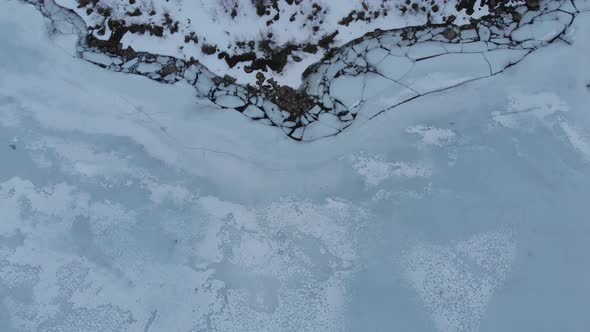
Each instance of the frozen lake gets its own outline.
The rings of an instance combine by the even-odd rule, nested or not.
[[[280,128],[267,126],[195,95],[194,87],[183,81],[166,85],[141,76],[109,71],[70,55],[75,36],[47,35],[47,22],[33,6],[13,0],[0,1],[0,287],[0,332],[220,331],[588,331],[590,286],[590,112],[590,1],[575,1],[580,12],[563,38],[536,51],[502,73],[418,97],[373,117],[360,116],[342,133],[310,142],[293,141]],[[473,66],[462,57],[449,57],[444,78],[473,77]],[[427,67],[406,83],[438,84]],[[354,83],[343,85],[354,91]]]

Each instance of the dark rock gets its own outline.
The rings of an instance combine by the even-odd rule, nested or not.
[[[264,0],[255,0],[255,4],[256,10],[258,16],[262,16],[265,15],[266,11],[266,7],[264,3]]]
[[[356,10],[355,12],[354,10],[348,14],[349,15],[345,17],[338,22],[338,24],[342,25],[347,26],[352,22],[354,21],[354,18],[356,14]]]
[[[302,49],[304,52],[313,54],[317,53],[318,49],[317,45],[307,44]]]
[[[315,105],[314,100],[307,94],[303,91],[299,91],[287,86],[280,86],[272,79],[268,79],[268,86],[264,86],[264,92],[268,99],[269,99],[283,110],[292,115],[287,120],[293,121],[294,120],[305,113]]]
[[[323,48],[325,49],[329,49],[331,44],[333,43],[334,39],[339,32],[337,29],[334,33],[327,35],[326,34],[323,38],[319,40],[318,45]]]
[[[215,46],[207,44],[203,44],[201,48],[202,52],[205,54],[209,55],[214,54],[217,50]]]
[[[163,35],[164,28],[161,26],[154,25],[154,26],[149,25],[148,27],[149,27],[150,34],[160,37],[164,36]]]
[[[131,17],[141,16],[142,14],[141,10],[138,8],[137,8],[132,12],[127,12],[127,15]]]
[[[515,11],[513,12],[512,13],[512,17],[515,22],[520,22],[522,18],[522,15],[519,13]]]
[[[265,77],[263,73],[259,72],[256,74],[257,84],[259,86],[261,86],[264,82],[266,78]]]
[[[175,65],[171,64],[170,64],[161,69],[160,74],[161,77],[164,77],[168,75],[173,73],[177,73],[179,71],[177,67]]]
[[[235,84],[236,80],[236,79],[228,75],[224,75],[223,79],[223,83],[227,85],[234,84]]]
[[[449,40],[451,40],[455,39],[458,35],[456,31],[452,28],[451,27],[447,27],[442,33],[445,38]]]
[[[540,7],[539,0],[526,0],[526,5],[528,9],[533,10],[535,11],[540,9]]]
[[[254,52],[250,52],[241,54],[233,55],[231,56],[225,52],[220,52],[219,55],[220,59],[224,58],[226,62],[230,68],[232,68],[236,66],[239,62],[247,62],[251,61],[256,60],[256,55]]]

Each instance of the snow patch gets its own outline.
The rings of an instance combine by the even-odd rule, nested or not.
[[[362,154],[357,156],[355,155],[349,157],[349,159],[352,164],[353,169],[362,177],[366,185],[371,186],[376,186],[392,177],[406,177],[410,178],[419,177],[428,177],[433,174],[431,169],[423,165],[404,162],[386,162],[382,156],[367,156]]]
[[[527,94],[522,93],[513,95],[510,100],[504,111],[496,111],[492,112],[492,117],[497,124],[510,129],[530,130],[534,123],[530,120],[543,120],[559,112],[567,112],[569,109],[568,105],[556,94],[552,92],[539,92],[541,93]]]
[[[455,140],[456,136],[455,132],[452,130],[444,128],[438,128],[430,126],[422,125],[419,125],[406,128],[406,133],[418,135],[421,139],[421,142],[426,145],[430,145],[441,146],[446,145],[451,143]]]
[[[562,129],[565,133],[569,141],[574,148],[581,153],[584,159],[590,162],[590,133],[581,131],[580,129],[566,122],[561,122],[560,125]]]
[[[425,243],[418,244],[411,248],[406,255],[402,267],[406,279],[411,287],[415,289],[423,302],[431,317],[437,330],[443,332],[477,331],[482,317],[495,290],[501,286],[509,272],[515,256],[516,248],[511,232],[504,230],[500,230],[475,235],[465,240],[452,245],[444,245]]]

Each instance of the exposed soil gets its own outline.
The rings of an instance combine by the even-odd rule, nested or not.
[[[274,80],[270,79],[267,85],[262,85],[261,90],[269,100],[294,117],[297,117],[302,115],[313,107],[316,102],[308,95],[302,91],[296,90],[290,87],[277,84]]]

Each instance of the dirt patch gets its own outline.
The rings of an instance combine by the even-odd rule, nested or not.
[[[309,111],[316,103],[310,96],[303,92],[287,86],[282,86],[275,82],[274,80],[270,79],[267,85],[262,86],[260,89],[269,100],[278,106],[283,110],[289,113],[294,118],[302,115]]]

